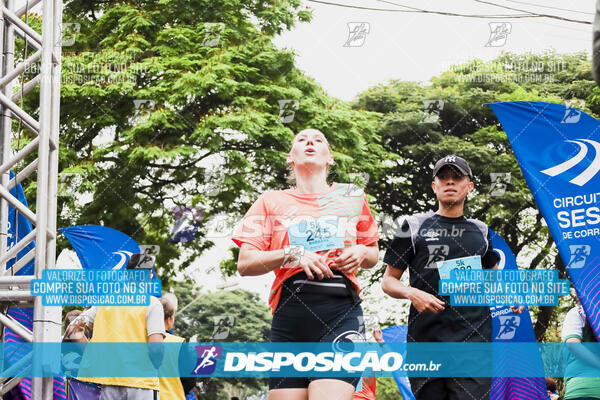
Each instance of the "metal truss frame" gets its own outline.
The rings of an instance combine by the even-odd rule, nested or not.
[[[61,62],[62,0],[20,0],[27,3],[18,9],[15,0],[0,0],[0,46],[2,55],[0,77],[0,328],[7,327],[28,342],[59,342],[61,334],[61,307],[44,307],[40,296],[30,296],[30,284],[32,279],[40,279],[43,269],[54,269],[56,254],[56,230]],[[32,223],[34,230],[8,248],[9,219],[9,205]],[[35,213],[23,205],[9,190],[33,174],[37,183]],[[32,377],[32,399],[52,400],[53,378]],[[11,307],[33,307],[33,332],[5,313]],[[18,105],[19,100],[39,86],[39,108],[35,111],[37,116],[29,113]],[[22,19],[30,9],[42,2],[42,35]],[[21,149],[15,147],[16,128],[17,124],[33,133],[33,139]],[[31,366],[37,371],[54,366],[40,365],[44,361],[35,352],[17,363]],[[0,378],[0,397],[18,384],[24,378]],[[24,42],[34,53],[23,60],[15,59],[16,41]],[[40,63],[40,74],[26,82],[25,70],[35,63]],[[7,263],[33,241],[36,246],[7,269]],[[35,275],[16,275],[30,260],[35,260]],[[17,174],[11,179],[9,175],[11,169]]]

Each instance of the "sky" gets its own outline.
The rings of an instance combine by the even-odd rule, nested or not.
[[[295,64],[308,75],[313,78],[331,95],[347,101],[368,88],[396,79],[426,82],[458,61],[476,58],[487,60],[495,58],[503,51],[522,53],[530,51],[539,52],[553,48],[559,52],[571,53],[581,51],[591,52],[591,25],[567,22],[544,18],[510,19],[468,18],[423,14],[372,11],[339,7],[304,1],[305,5],[314,11],[312,22],[299,24],[293,29],[276,38],[275,43],[280,48],[292,49],[297,55]],[[505,0],[493,0],[496,4],[585,21],[592,21],[595,4],[595,0],[573,0],[568,2],[552,0],[522,0],[527,3],[545,4],[541,8]],[[403,4],[424,9],[481,15],[500,14],[523,14],[470,0],[398,1]],[[490,37],[490,22],[509,22],[510,30],[505,43],[491,42],[493,46],[485,47]],[[362,22],[368,31],[363,43],[351,42],[349,46],[344,46],[349,36],[348,24]],[[330,0],[342,4],[385,9],[402,9],[387,3],[374,0]],[[580,13],[551,9],[547,7],[576,10]]]
[[[475,58],[490,60],[507,51],[519,53],[546,51],[552,49],[561,53],[590,52],[592,29],[591,25],[560,21],[546,18],[511,19],[465,18],[424,14],[411,14],[362,10],[331,6],[305,1],[304,5],[313,10],[313,20],[309,23],[303,23],[277,37],[274,44],[279,47],[293,50],[296,55],[296,66],[314,79],[332,96],[349,101],[368,88],[382,84],[394,79],[426,82],[455,63]],[[230,256],[228,249],[233,243],[227,234],[214,239],[215,247],[207,252],[184,272],[185,279],[193,279],[203,286],[203,291],[220,290],[218,285],[233,284],[232,289],[241,288],[255,292],[266,302],[273,274],[253,277],[222,278],[218,270],[219,261]],[[593,21],[595,0],[574,0],[569,2],[552,0],[498,0],[494,3],[586,21]],[[424,9],[483,15],[516,13],[470,0],[401,1],[402,4]],[[390,9],[399,7],[373,0],[337,0],[338,3]],[[501,39],[490,42],[490,23],[507,23],[503,26],[509,31],[505,41]],[[369,301],[362,302],[368,313],[369,303],[378,304],[385,296],[376,284],[368,295]],[[349,22],[353,30],[358,25],[368,32],[363,40],[351,41],[344,47],[349,38]],[[574,12],[547,8],[552,7],[580,11]],[[529,4],[545,4],[539,8]],[[385,320],[387,315],[380,315],[380,320]]]

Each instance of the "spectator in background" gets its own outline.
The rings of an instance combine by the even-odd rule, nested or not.
[[[160,395],[160,400],[182,400],[186,398],[185,394],[193,388],[195,384],[195,378],[167,377],[159,377]],[[176,296],[172,293],[167,293],[160,299],[164,312],[164,325],[167,332],[164,341],[166,343],[184,343],[185,339],[170,333],[174,327],[178,301]],[[181,359],[180,351],[173,351],[175,346],[169,344],[163,362],[163,366],[167,368],[166,371],[172,371],[177,370]],[[185,352],[185,347],[181,345],[180,350]]]
[[[159,300],[155,297],[151,297],[150,306],[112,306],[92,307],[82,313],[69,325],[69,329],[73,326],[83,324],[93,331],[90,343],[162,343],[166,334],[165,332],[163,308]],[[81,381],[97,384],[100,390],[100,400],[158,400],[159,383],[157,376],[126,377],[103,377],[85,376],[83,365],[77,378]],[[112,362],[126,366],[132,370],[147,364],[145,360],[129,357],[123,352],[116,352],[111,355]],[[155,369],[159,367],[162,361],[162,353],[157,346],[149,346],[148,357]],[[97,353],[102,350],[94,346],[89,353],[87,348],[84,356],[91,365],[105,359],[106,355]],[[133,254],[128,261],[126,269],[148,268],[140,265],[144,254]],[[88,341],[80,337],[72,341],[83,342]]]
[[[67,399],[90,398],[97,398],[99,391],[95,385],[85,382],[80,381],[72,377],[80,367],[81,357],[85,349],[84,344],[80,346],[70,346],[67,352],[62,356],[62,366],[66,377],[65,384],[65,391],[67,395]],[[76,319],[82,314],[82,310],[75,309],[68,312],[65,317],[63,324],[64,333],[63,340],[66,343],[73,342],[88,343],[92,336],[92,328],[93,324],[86,324],[83,318]]]
[[[562,340],[567,344],[565,376],[565,393],[564,400],[587,400],[600,399],[600,356],[580,344],[585,343],[598,342],[588,320],[580,303],[579,303],[568,312],[563,322],[562,333]]]

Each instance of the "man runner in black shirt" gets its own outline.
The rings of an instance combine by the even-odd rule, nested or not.
[[[439,211],[410,216],[405,219],[384,256],[384,262],[387,266],[382,285],[383,291],[392,297],[411,300],[409,316],[407,341],[412,342],[491,342],[492,324],[489,306],[469,306],[451,307],[448,298],[438,295],[438,285],[441,273],[438,269],[444,261],[474,256],[484,269],[496,268],[499,257],[492,249],[488,227],[483,222],[464,217],[463,212],[466,196],[473,190],[472,173],[468,163],[461,157],[450,155],[439,160],[434,166],[432,187],[439,204]],[[489,399],[491,378],[410,378],[411,386],[417,400],[440,400]],[[410,272],[410,288],[399,281],[401,276],[407,268]],[[523,308],[512,307],[514,312],[521,312]]]

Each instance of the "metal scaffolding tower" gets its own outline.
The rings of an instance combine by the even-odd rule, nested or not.
[[[62,0],[20,0],[18,5],[15,0],[0,0],[0,42],[2,57],[0,83],[0,293],[0,327],[8,327],[28,342],[59,342],[61,332],[61,307],[44,307],[39,296],[30,296],[30,280],[41,278],[42,270],[55,268],[58,161],[61,52]],[[9,232],[9,205],[31,222],[34,230],[7,249],[7,236]],[[10,194],[10,190],[33,173],[37,183],[35,214]],[[31,399],[52,399],[53,378],[33,377]],[[5,313],[9,307],[28,307],[33,306],[33,333]],[[39,86],[39,108],[35,111],[37,117],[28,113],[18,105],[19,99]],[[42,1],[42,35],[21,18]],[[22,126],[33,133],[33,139],[21,149],[15,148],[16,126]],[[0,378],[0,397],[16,385],[24,378]],[[33,49],[31,55],[15,60],[15,50],[17,43]],[[6,269],[7,262],[14,259],[18,253],[35,240],[35,247],[13,264],[11,268]],[[35,262],[35,275],[15,275],[33,258]],[[31,80],[26,81],[25,70],[38,62],[40,73]],[[39,369],[39,357],[33,354],[33,364]],[[11,180],[9,174],[11,169],[17,174]]]

